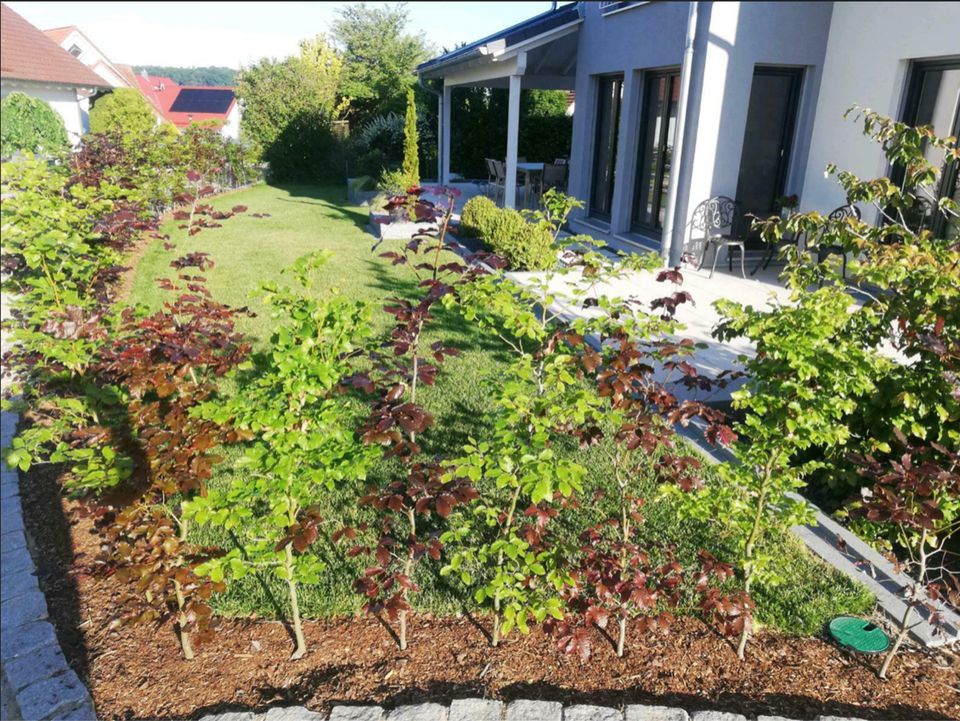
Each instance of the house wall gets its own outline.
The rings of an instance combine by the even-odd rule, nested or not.
[[[616,233],[628,227],[633,184],[632,177],[635,172],[639,126],[639,109],[643,69],[679,66],[682,59],[687,17],[687,3],[649,3],[608,15],[602,13],[598,3],[584,3],[584,21],[580,28],[577,51],[576,110],[574,116],[568,193],[585,201],[590,196],[598,85],[600,75],[618,73],[624,75],[613,204],[610,226]],[[586,214],[585,210],[576,214],[582,217]]]
[[[844,194],[834,178],[824,178],[824,170],[829,162],[863,177],[875,177],[886,173],[887,166],[879,146],[865,138],[858,123],[843,119],[844,112],[856,103],[893,117],[900,117],[907,82],[910,61],[960,55],[960,5],[947,2],[887,2],[866,4],[841,2],[835,5],[824,65],[824,79],[820,88],[808,162],[801,191],[801,209],[827,212],[845,202]]]
[[[221,134],[226,137],[235,140],[239,140],[240,128],[240,107],[239,102],[234,102],[233,106],[228,114],[226,122],[221,129]]]
[[[89,67],[112,87],[129,87],[128,83],[111,65],[106,57],[81,33],[73,30],[61,43],[61,47],[69,52],[71,47],[75,45],[81,49],[81,53],[76,58],[85,65]]]
[[[77,90],[73,88],[57,87],[25,82],[11,83],[5,82],[0,87],[0,97],[5,97],[12,92],[18,91],[45,101],[63,118],[69,140],[75,148],[78,144],[82,135],[89,130],[89,119],[88,115],[89,103],[88,99],[80,97]]]
[[[832,9],[831,2],[788,2],[722,3],[700,2],[682,166],[672,170],[672,181],[688,180],[679,187],[674,242],[675,261],[679,257],[685,223],[697,202],[716,194],[735,196],[754,67],[758,64],[804,67],[805,73],[787,181],[787,193],[798,190],[804,175]],[[579,41],[576,94],[578,100],[574,123],[569,193],[584,200],[590,196],[598,79],[601,74],[623,73],[624,83],[610,233],[621,234],[629,232],[637,168],[637,161],[644,71],[682,65],[689,3],[649,3],[604,16],[597,3],[588,3]]]

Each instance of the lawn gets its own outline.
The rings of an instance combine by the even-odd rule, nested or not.
[[[334,260],[324,268],[317,286],[376,304],[393,294],[415,294],[412,274],[371,252],[374,240],[365,230],[366,210],[345,205],[345,188],[262,185],[219,198],[212,204],[223,209],[242,202],[253,213],[270,213],[266,219],[243,215],[225,221],[223,226],[190,238],[171,221],[163,229],[178,246],[171,252],[155,240],[136,263],[130,301],[155,307],[164,299],[154,280],[172,274],[168,262],[178,255],[199,250],[208,253],[217,265],[206,274],[216,299],[232,305],[246,305],[258,315],[240,323],[257,348],[265,348],[273,323],[254,293],[261,282],[281,278],[281,270],[303,254],[320,249],[332,251]],[[435,429],[425,436],[425,453],[450,456],[471,436],[482,436],[491,423],[490,387],[496,384],[508,359],[498,341],[488,340],[453,312],[440,309],[426,340],[441,340],[462,350],[462,354],[445,362],[437,385],[424,391],[421,399],[436,419]],[[760,621],[789,633],[814,634],[834,615],[869,613],[874,601],[867,590],[810,556],[800,542],[790,537],[773,551],[781,560],[780,574],[789,580],[776,588],[754,587]],[[304,588],[301,606],[306,618],[357,612],[363,601],[350,587],[364,563],[345,558],[340,547],[319,543],[315,545],[329,566],[320,585]],[[723,528],[678,522],[667,502],[659,501],[647,505],[647,532],[677,544],[680,559],[690,561],[701,545],[723,557]],[[214,603],[218,611],[227,615],[276,617],[284,614],[285,595],[280,580],[268,577],[250,577],[234,583]],[[413,600],[420,610],[444,613],[460,610],[464,593],[439,577],[437,565],[422,564],[417,579],[424,591]],[[363,512],[355,506],[360,487],[344,487],[324,499],[328,517],[352,524],[362,519]],[[612,482],[597,452],[568,448],[564,452],[581,455],[593,487],[603,488]],[[597,504],[588,504],[570,517],[569,541],[575,543],[574,525],[584,528],[590,518],[600,518]],[[240,450],[229,449],[213,483],[223,482]],[[229,547],[232,539],[207,533],[197,539]],[[383,479],[390,469],[384,464],[374,470],[373,480]],[[388,329],[391,317],[378,313],[382,329]]]

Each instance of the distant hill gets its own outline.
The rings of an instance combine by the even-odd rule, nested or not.
[[[168,77],[179,85],[212,86],[233,86],[235,82],[236,71],[227,67],[212,66],[204,67],[179,67],[157,66],[135,66],[134,71],[139,74],[145,70],[149,75]]]

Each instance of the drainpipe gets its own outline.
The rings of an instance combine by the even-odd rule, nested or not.
[[[684,145],[684,137],[690,90],[692,68],[697,28],[698,2],[690,2],[684,54],[681,67],[680,88],[678,103],[678,122],[671,166],[676,169],[676,181],[670,183],[661,245],[661,253],[665,265],[670,265],[679,191],[681,183],[681,164]]]
[[[443,158],[443,119],[444,115],[443,100],[443,93],[433,89],[426,85],[422,76],[418,73],[418,83],[421,88],[427,92],[436,96],[438,100],[437,153],[437,185],[443,185],[443,169],[444,165]]]

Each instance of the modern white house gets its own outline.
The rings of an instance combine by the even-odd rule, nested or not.
[[[669,263],[679,263],[693,210],[699,202],[718,195],[736,199],[740,213],[771,214],[779,197],[798,194],[801,209],[829,212],[846,201],[834,179],[823,176],[827,163],[871,177],[888,171],[879,148],[861,135],[861,126],[842,117],[855,103],[916,124],[932,124],[941,135],[958,134],[960,119],[960,4],[947,2],[577,2],[559,5],[539,16],[425,62],[418,69],[421,85],[439,95],[439,174],[444,183],[450,180],[450,137],[458,131],[450,122],[451,97],[456,88],[475,86],[509,88],[505,205],[516,204],[520,89],[549,88],[575,91],[576,99],[567,191],[586,202],[572,227],[627,247],[657,248]],[[938,192],[957,197],[957,177],[945,178]],[[760,250],[760,241],[747,239],[747,251]]]
[[[90,98],[112,87],[109,83],[3,3],[0,19],[0,96],[5,97],[12,92],[19,91],[47,102],[63,119],[71,143],[75,145],[89,128],[88,114]]]

